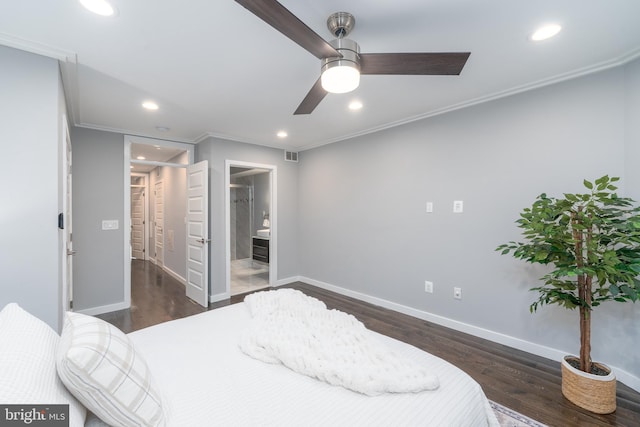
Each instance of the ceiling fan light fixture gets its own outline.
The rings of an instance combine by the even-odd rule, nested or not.
[[[330,93],[346,93],[355,90],[359,85],[360,78],[359,47],[355,41],[344,38],[340,38],[331,41],[330,43],[343,57],[330,57],[322,60],[321,71],[321,84],[324,90]]]
[[[359,86],[360,74],[359,70],[351,65],[346,64],[344,65],[340,65],[329,67],[322,73],[321,82],[323,89],[330,93],[347,93],[353,91]]]

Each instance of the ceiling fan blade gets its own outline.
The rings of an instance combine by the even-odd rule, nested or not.
[[[323,89],[321,83],[321,79],[319,78],[303,100],[294,113],[294,115],[309,114],[315,109],[328,93],[327,91]]]
[[[237,0],[235,1],[257,16],[271,26],[301,46],[319,59],[330,57],[343,57],[332,46],[277,1],[273,0]]]
[[[464,52],[456,53],[360,53],[361,74],[388,75],[459,75],[461,72],[471,52]]]

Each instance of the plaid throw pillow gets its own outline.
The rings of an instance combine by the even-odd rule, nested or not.
[[[118,329],[108,323],[96,318],[78,313],[67,312],[56,358],[58,375],[69,391],[100,419],[113,426],[164,426],[165,420],[159,393],[155,390],[147,364],[135,350],[128,337]]]

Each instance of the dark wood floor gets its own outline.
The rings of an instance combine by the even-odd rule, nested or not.
[[[298,282],[287,286],[301,291],[325,302],[330,309],[334,308],[354,315],[370,329],[413,345],[452,363],[472,376],[483,388],[488,398],[513,409],[550,426],[566,427],[579,426],[640,426],[640,394],[618,382],[617,410],[614,414],[606,415],[592,414],[573,405],[562,396],[561,390],[559,362],[543,358],[405,315],[302,283]],[[135,261],[132,270],[132,308],[99,316],[127,332],[173,319],[187,316],[208,310],[192,302],[184,296],[184,287],[174,279],[149,263]],[[243,301],[244,295],[238,295],[229,300],[210,305],[210,309]]]

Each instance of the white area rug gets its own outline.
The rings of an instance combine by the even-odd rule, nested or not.
[[[488,401],[495,413],[501,427],[547,427],[546,425],[538,422],[515,411],[492,401]]]

